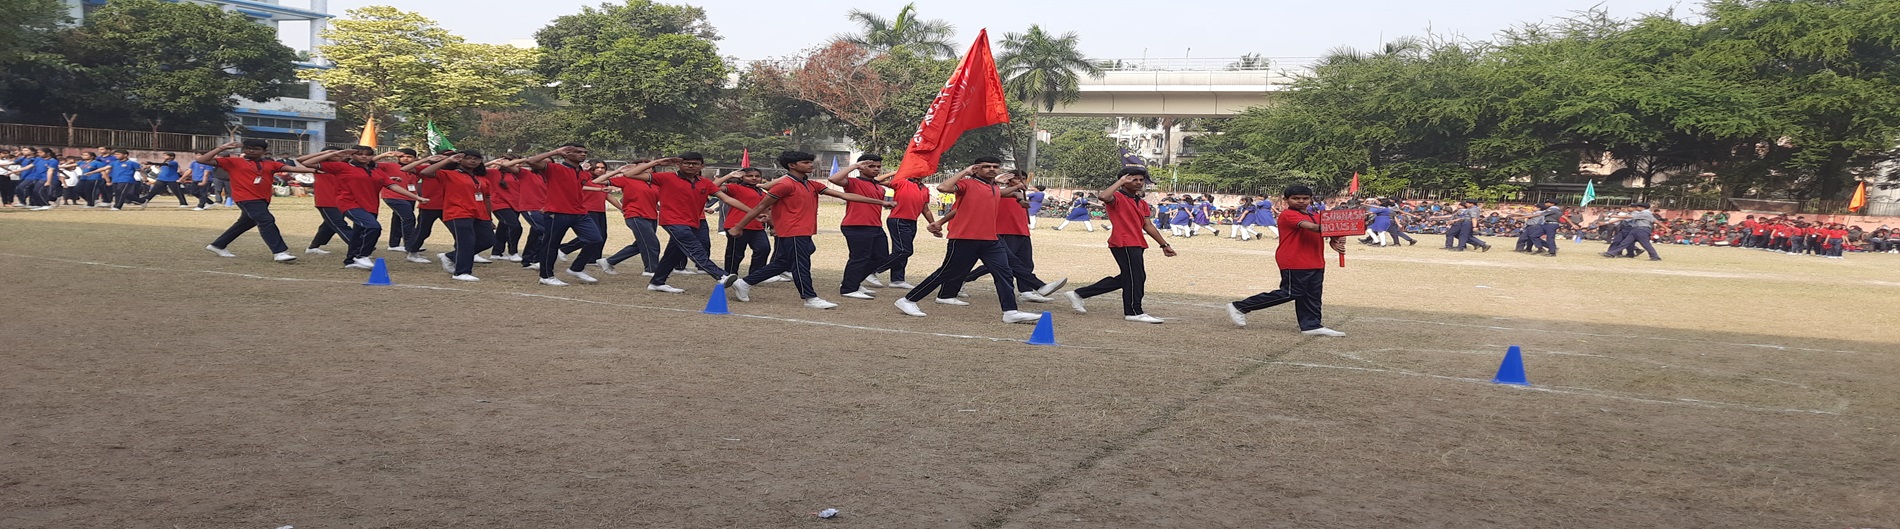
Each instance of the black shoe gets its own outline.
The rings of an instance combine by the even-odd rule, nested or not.
[[[1414,246],[1417,244],[1417,240],[1412,240],[1408,241],[1408,246]]]
[[[1618,256],[1616,256],[1607,252],[1603,252],[1598,254],[1601,256],[1607,258],[1614,258]]]
[[[1483,252],[1488,252],[1491,248],[1489,245],[1480,247],[1480,251]]]
[[[1554,257],[1557,255],[1553,253],[1548,253],[1543,255],[1546,257]]]
[[[1658,257],[1652,257],[1647,260],[1651,261],[1661,261],[1662,259]]]

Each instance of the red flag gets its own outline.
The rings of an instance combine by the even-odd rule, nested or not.
[[[1359,189],[1359,173],[1355,172],[1350,183],[1349,190],[1349,195],[1356,195]]]
[[[1850,211],[1857,212],[1866,205],[1866,182],[1860,182],[1858,187],[1851,200],[1849,207]]]
[[[907,147],[896,178],[920,178],[937,173],[942,154],[953,146],[959,137],[966,131],[1009,121],[1005,97],[985,29],[980,31],[974,43],[931,105]]]
[[[742,148],[742,155],[741,168],[751,167],[749,159],[749,149]]]

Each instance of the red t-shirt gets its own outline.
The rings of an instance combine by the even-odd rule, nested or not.
[[[489,194],[489,206],[492,210],[509,209],[514,209],[514,205],[507,199],[508,191],[502,187],[503,182],[509,178],[497,168],[483,168],[485,174],[481,175],[485,188]],[[507,187],[513,187],[513,183],[509,182]]]
[[[1299,227],[1301,221],[1318,223],[1317,219],[1310,214],[1290,208],[1280,213],[1276,220],[1281,236],[1275,255],[1276,262],[1281,270],[1300,270],[1323,269],[1325,265],[1323,238],[1320,233]]]
[[[413,193],[417,192],[417,182],[419,178],[412,173],[408,173],[401,170],[402,165],[394,162],[377,163],[372,177],[382,184],[394,184],[402,187]],[[397,193],[385,186],[379,193],[381,199],[412,200],[408,197]]]
[[[418,174],[418,179],[421,196],[429,201],[418,205],[418,209],[429,210],[437,210],[439,211],[444,209],[444,198],[442,184],[433,178],[421,178]]]
[[[883,207],[878,204],[847,202],[845,214],[840,226],[868,226],[881,227],[883,223]],[[843,188],[845,192],[876,199],[883,197],[883,188],[873,180],[869,180],[858,177],[847,178]]]
[[[547,203],[547,190],[545,181],[539,174],[525,168],[518,168],[512,183],[516,188],[515,195],[511,198],[518,211],[526,212],[531,211],[542,211]]]
[[[604,190],[598,191],[583,190],[582,200],[588,213],[602,213],[607,212],[609,192],[600,184],[593,184],[592,179],[596,177],[589,172],[582,172],[582,176],[585,180],[582,185],[589,187],[599,187]]]
[[[260,200],[269,202],[273,195],[274,174],[284,167],[282,163],[272,160],[250,160],[240,156],[215,158],[215,165],[227,172],[233,200],[237,202]]]
[[[1026,236],[1030,235],[1028,224],[1028,216],[1026,207],[1019,201],[1011,197],[1001,197],[998,202],[996,228],[998,235],[1006,234]]]
[[[889,214],[890,218],[916,221],[926,208],[932,196],[932,191],[922,184],[920,180],[914,179],[894,179],[886,185],[894,190],[893,198],[896,204]]]
[[[795,178],[788,176],[779,179],[766,192],[776,199],[771,215],[776,237],[789,237],[810,236],[816,234],[816,217],[819,192],[827,187],[823,182],[809,179],[802,182]]]
[[[756,208],[763,200],[764,194],[760,189],[737,183],[730,183],[723,186],[723,191],[749,208]],[[721,224],[721,230],[730,230],[746,214],[736,210],[729,210]],[[760,215],[743,227],[747,230],[763,230],[765,215]]]
[[[1134,247],[1147,248],[1148,244],[1143,227],[1153,212],[1152,206],[1139,197],[1126,194],[1118,191],[1114,199],[1104,204],[1105,213],[1111,225],[1108,241],[1109,247]]]
[[[372,177],[371,172],[374,168],[366,169],[341,162],[324,162],[316,167],[324,173],[317,173],[317,181],[321,182],[326,172],[333,176],[334,193],[332,207],[346,211],[353,209],[364,209],[370,213],[377,213],[382,200],[375,200],[382,194],[380,185],[376,185],[376,177]]]
[[[550,163],[542,174],[545,180],[546,192],[545,212],[549,213],[562,214],[584,214],[589,211],[584,204],[582,187],[592,178],[581,176],[588,173],[562,163]]]
[[[717,187],[708,179],[702,177],[688,180],[674,173],[657,173],[652,175],[652,182],[658,187],[659,225],[675,225],[698,226],[705,218],[706,199],[718,192]]]
[[[314,206],[320,208],[332,208],[347,209],[340,204],[347,201],[353,205],[354,201],[339,195],[348,192],[339,183],[343,173],[355,169],[345,162],[321,162],[318,166],[319,172],[312,174],[313,181],[311,193],[314,199]]]
[[[1001,199],[998,188],[994,184],[967,177],[958,181],[955,206],[957,214],[949,223],[949,231],[948,238],[970,240],[996,240],[997,228],[996,224],[998,203]]]
[[[621,210],[624,218],[640,218],[652,220],[657,219],[657,188],[650,182],[623,176],[610,178],[609,184],[622,189]]]
[[[427,178],[423,180],[434,180],[442,190],[444,199],[443,210],[443,220],[469,219],[484,220],[491,220],[488,206],[484,202],[488,188],[487,181],[456,170],[443,169],[438,171],[434,178]]]

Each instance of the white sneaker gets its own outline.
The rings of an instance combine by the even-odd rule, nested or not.
[[[305,254],[324,255],[328,255],[332,253],[332,252],[318,248],[313,247],[306,249]]]
[[[431,263],[431,260],[416,253],[408,253],[406,257],[407,262],[426,264]]]
[[[873,295],[865,290],[861,289],[860,290],[849,293],[842,294],[843,297],[865,300],[871,300],[875,299]]]
[[[182,204],[176,207],[182,209],[188,208],[192,207],[188,205],[182,205]]]
[[[558,261],[563,262],[568,262],[570,253],[566,252],[557,252],[558,256]]]
[[[564,273],[572,277],[585,283],[598,283],[597,279],[583,272],[578,272],[564,269]]]
[[[877,291],[867,288],[861,286],[858,291],[867,294],[872,295],[876,295]]]
[[[957,306],[968,306],[970,303],[954,298],[935,298],[934,301],[939,304]]]
[[[970,297],[969,289],[965,289],[959,291],[956,297],[959,298],[965,298]]]
[[[549,277],[539,279],[539,283],[543,285],[554,286],[568,286],[568,284],[556,278]]]
[[[767,284],[781,282],[788,282],[791,280],[789,278],[782,275],[778,276],[774,276],[763,281],[761,284]]]
[[[785,272],[777,276],[784,281],[789,282],[793,280],[793,278],[790,272]]]
[[[614,268],[612,264],[605,259],[601,259],[596,262],[604,274],[611,275],[618,275],[618,272]]]
[[[686,290],[664,284],[648,284],[646,290],[669,293],[682,293]]]
[[[1005,323],[1036,323],[1041,319],[1039,314],[1013,310],[1002,313],[1002,321]]]
[[[354,260],[355,263],[361,264],[369,268],[374,268],[375,261],[366,257],[359,257]]]
[[[922,312],[917,304],[905,298],[901,297],[893,303],[903,314],[915,317],[925,317],[926,313]]]
[[[1019,293],[1019,300],[1038,303],[1046,303],[1054,301],[1054,299],[1037,293],[1037,292],[1032,291],[1030,292],[1023,292]]]
[[[835,308],[839,306],[838,304],[824,300],[821,298],[814,297],[806,300],[805,299],[804,306],[808,308],[819,309],[823,310]]]
[[[53,209],[49,206],[42,206],[40,207],[31,208],[30,211],[45,211]]]
[[[1065,292],[1062,294],[1069,302],[1076,313],[1086,313],[1087,311],[1084,305],[1083,298],[1073,291]]]
[[[508,261],[517,263],[522,262],[522,258],[520,254],[517,253],[513,254],[508,254],[505,259]]]
[[[1047,283],[1041,288],[1035,290],[1035,294],[1042,296],[1047,296],[1059,290],[1064,286],[1065,286],[1068,280],[1067,278],[1061,278],[1055,281]]]
[[[1147,323],[1156,324],[1164,323],[1164,320],[1147,314],[1138,314],[1140,315],[1124,316],[1126,321]]]
[[[874,287],[884,287],[886,286],[880,279],[877,274],[872,274],[867,276],[862,283]]]
[[[478,277],[468,274],[461,274],[452,276],[452,279],[460,281],[470,281],[468,282],[481,281]]]
[[[718,280],[719,283],[724,285],[729,288],[733,287],[742,277],[735,273],[729,273]]]
[[[436,256],[444,270],[452,274],[455,272],[455,265],[450,258],[448,258],[445,252],[443,253],[438,253]]]
[[[1224,307],[1231,322],[1237,327],[1245,327],[1247,324],[1245,313],[1239,310],[1236,305],[1232,303],[1228,303]]]
[[[373,265],[365,264],[359,260],[345,265],[342,268],[358,270],[369,270],[373,269]]]
[[[204,249],[219,256],[229,258],[236,256],[232,253],[223,248],[220,248],[213,245],[207,245]]]
[[[472,257],[472,262],[478,264],[489,264],[493,262],[490,259],[486,258],[479,254]]]
[[[298,257],[287,252],[280,252],[273,256],[274,261],[281,262],[286,262],[295,261]]]
[[[907,290],[915,288],[915,285],[909,283],[904,281],[896,281],[898,282],[893,282],[888,285],[891,288],[903,289]]]
[[[1346,333],[1330,329],[1325,327],[1315,329],[1302,331],[1301,334],[1308,336],[1345,337]]]
[[[645,277],[654,277],[655,274],[652,272],[642,272],[642,276]]]
[[[406,249],[402,247],[398,246],[391,246],[386,249],[391,252],[403,253],[407,253]]]
[[[194,211],[202,211],[206,210],[206,208],[201,206],[199,207],[195,207],[191,209]]]
[[[750,302],[750,289],[754,286],[739,278],[730,288],[736,300],[744,302]]]

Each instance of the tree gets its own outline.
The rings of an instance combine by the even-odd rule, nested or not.
[[[65,20],[64,3],[58,0],[20,0],[0,3],[0,111],[14,107],[14,98],[9,95],[17,85],[34,84],[26,72],[49,70],[50,63],[62,62],[56,54],[48,53],[51,49],[48,45],[55,37],[58,24]]]
[[[274,30],[250,22],[245,16],[200,4],[144,0],[123,0],[110,3],[92,12],[80,27],[62,29],[26,63],[8,70],[19,72],[9,97],[21,112],[23,121],[66,124],[60,113],[86,113],[89,126],[222,133],[238,97],[260,100],[275,98],[294,80],[293,52],[278,42]]]
[[[1104,74],[1102,68],[1086,59],[1078,48],[1078,35],[1072,31],[1054,38],[1038,25],[1033,25],[1024,33],[1010,33],[1005,36],[997,62],[1006,90],[1011,96],[1034,103],[1042,111],[1053,111],[1057,103],[1072,103],[1080,99],[1079,84],[1080,74],[1100,79]]]
[[[577,118],[577,134],[602,147],[659,147],[679,144],[712,113],[730,69],[718,55],[714,43],[718,37],[705,21],[704,11],[696,7],[661,4],[645,0],[630,0],[626,5],[604,4],[598,8],[586,7],[579,13],[558,18],[535,34],[543,51],[538,70],[555,83],[560,97],[570,103]]]
[[[955,57],[958,49],[954,41],[954,27],[942,20],[918,20],[914,4],[905,5],[894,19],[887,19],[874,13],[854,9],[848,12],[847,18],[859,26],[859,33],[839,35],[834,41],[850,43],[867,49],[874,55],[890,54],[899,50],[929,58]]]
[[[889,152],[905,143],[915,128],[915,121],[906,122],[899,109],[918,105],[918,115],[930,102],[925,98],[919,107],[914,89],[929,83],[928,76],[941,70],[943,79],[948,77],[948,69],[936,68],[938,61],[907,56],[886,56],[873,58],[871,49],[844,41],[835,41],[805,58],[796,70],[786,70],[769,63],[755,64],[753,73],[765,86],[790,98],[811,104],[842,124],[861,149],[871,152]],[[928,98],[933,98],[942,81],[935,81]]]
[[[377,119],[381,126],[411,140],[424,137],[427,121],[434,120],[452,129],[464,111],[510,105],[514,95],[539,82],[531,70],[536,57],[535,51],[505,46],[468,43],[422,15],[385,6],[372,6],[348,11],[347,18],[337,20],[322,35],[330,42],[318,50],[334,67],[302,70],[298,75],[327,85],[336,101],[357,117]]]
[[[1050,162],[1045,173],[1053,176],[1069,178],[1072,185],[1092,188],[1103,187],[1115,180],[1115,174],[1122,166],[1120,147],[1115,140],[1100,133],[1080,130],[1070,130],[1052,138],[1047,153]]]

